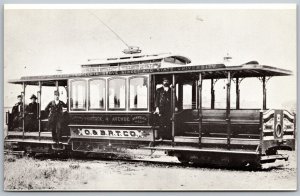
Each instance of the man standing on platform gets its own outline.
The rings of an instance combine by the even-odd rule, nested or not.
[[[62,123],[63,111],[63,107],[65,108],[68,106],[63,101],[59,100],[59,91],[54,91],[54,100],[49,103],[45,109],[45,111],[49,113],[48,120],[48,127],[50,132],[51,130],[53,140],[58,144],[60,141],[61,131]]]
[[[13,107],[12,110],[12,114],[13,123],[12,125],[14,130],[16,128],[20,130],[21,128],[22,130],[23,118],[22,116],[23,112],[23,108],[22,95],[18,95],[17,97],[18,101]]]
[[[26,111],[25,126],[25,130],[30,132],[37,131],[38,131],[38,112],[39,104],[36,102],[37,98],[34,94],[29,98],[31,99],[31,103],[26,107]]]
[[[157,89],[156,93],[155,102],[155,109],[156,107],[155,114],[159,114],[159,125],[158,138],[159,140],[166,139],[171,139],[172,137],[171,127],[172,107],[171,102],[172,96],[170,84],[170,82],[168,78],[164,77],[163,80],[163,85],[162,87]],[[177,108],[175,108],[175,111],[177,111]]]

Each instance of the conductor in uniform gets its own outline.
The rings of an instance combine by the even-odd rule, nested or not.
[[[25,126],[26,131],[32,132],[33,131],[37,131],[38,129],[38,112],[39,104],[36,102],[37,98],[34,94],[29,98],[31,99],[31,103],[26,107],[26,111]]]
[[[50,102],[49,103],[46,107],[45,110],[48,114],[49,112],[48,121],[48,126],[50,132],[51,130],[53,140],[58,144],[60,141],[61,132],[63,115],[63,107],[65,108],[68,106],[63,101],[59,100],[59,91],[54,91],[54,100]]]
[[[159,125],[158,138],[159,140],[166,139],[171,139],[172,134],[171,131],[171,126],[172,108],[171,103],[172,95],[171,91],[170,82],[168,78],[164,77],[162,83],[163,86],[157,89],[156,93],[155,102],[155,107],[156,109],[154,113],[159,115]],[[177,108],[175,108],[175,111],[177,111]]]
[[[21,126],[22,128],[22,122],[23,116],[22,118],[23,108],[22,95],[19,95],[17,96],[18,102],[13,106],[12,111],[13,127],[14,128],[18,128],[19,130]]]

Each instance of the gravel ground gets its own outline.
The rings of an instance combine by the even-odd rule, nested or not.
[[[295,190],[297,186],[296,152],[286,152],[290,157],[289,161],[276,161],[275,163],[264,165],[263,169],[259,171],[247,171],[212,168],[202,168],[190,166],[184,166],[177,164],[177,159],[173,157],[168,157],[159,151],[150,156],[140,156],[139,158],[145,160],[170,162],[173,164],[159,163],[139,162],[112,160],[83,160],[75,159],[61,160],[49,159],[17,158],[10,155],[6,155],[4,165],[4,186],[5,190],[101,190],[158,190],[165,191],[174,190],[178,191],[201,190]]]

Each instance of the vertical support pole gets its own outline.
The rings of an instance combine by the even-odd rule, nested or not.
[[[195,107],[198,111],[199,101],[199,95],[198,84],[199,80],[195,80],[195,84],[194,84],[196,88],[196,96],[195,105],[196,103]]]
[[[150,107],[149,107],[152,114],[151,117],[151,121],[150,121],[153,127],[154,124],[156,128],[157,127],[155,122],[155,125],[154,123],[154,119],[153,110],[152,110],[153,108],[155,112],[155,99],[156,93],[155,95],[156,90],[155,85],[156,87],[155,75],[150,75],[150,85],[149,83],[150,89]],[[152,132],[153,134],[153,141],[155,141],[156,136],[157,132],[157,130],[155,127]],[[154,147],[154,142],[153,144]]]
[[[294,115],[294,139],[296,139],[296,117],[297,117],[295,112]]]
[[[214,79],[211,79],[211,109],[214,109],[215,107],[215,99],[214,84]]]
[[[153,108],[153,97],[152,95],[154,94],[152,81],[152,77],[150,74],[149,79],[148,90],[149,88],[148,93],[149,97],[148,95],[149,110],[152,111],[151,109]]]
[[[262,79],[263,87],[263,110],[266,110],[266,79],[264,75]]]
[[[199,95],[199,104],[198,109],[199,125],[199,147],[201,147],[202,143],[202,117],[203,119],[202,110],[202,79],[203,81],[202,76],[202,75],[200,72],[199,75],[198,87]]]
[[[183,85],[182,84],[178,84],[178,92],[179,90],[178,95],[178,105],[177,106],[179,111],[181,111],[183,107]]]
[[[59,93],[59,88],[58,81],[55,81],[56,91],[58,91]]]
[[[239,83],[239,79],[237,76],[236,81],[236,109],[240,109],[240,94]]]
[[[39,135],[39,139],[40,141],[41,131],[41,92],[42,90],[41,81],[39,81],[39,85],[38,98],[38,127]]]
[[[23,134],[22,135],[24,140],[25,132],[25,86],[26,88],[24,81],[23,83],[23,89],[22,96],[23,106],[22,110],[23,108],[22,117],[22,128]]]
[[[231,130],[230,113],[230,93],[231,81],[231,77],[230,72],[228,72],[227,79],[227,99],[226,110],[226,114],[227,130],[227,146],[229,150],[230,148],[230,144],[231,134]]]
[[[174,146],[175,128],[175,113],[176,97],[176,91],[175,93],[176,87],[176,78],[174,73],[172,76],[172,90],[171,88],[172,92],[172,146]]]
[[[262,154],[263,138],[263,110],[260,110],[260,126],[259,130],[260,136],[260,140],[259,145],[260,145],[258,149],[259,149],[259,154]]]

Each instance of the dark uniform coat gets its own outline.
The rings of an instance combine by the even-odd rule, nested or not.
[[[38,131],[38,112],[39,104],[35,102],[31,103],[29,103],[29,104],[26,108],[25,125],[26,132],[27,131]]]
[[[158,88],[156,92],[155,107],[158,107],[160,112],[160,114],[171,114],[171,98],[172,92],[171,94],[171,90],[170,86],[167,92],[166,90],[165,92],[164,87],[160,87],[162,88]]]
[[[158,107],[160,116],[159,119],[159,127],[160,125],[159,135],[165,139],[170,139],[171,137],[171,122],[172,112],[171,101],[172,95],[170,86],[167,92],[166,90],[165,92],[164,87],[160,87],[162,88],[158,88],[156,92],[155,103],[155,107]]]
[[[13,124],[13,128],[17,128],[22,127],[22,120],[23,106],[23,102],[19,102],[15,104],[12,109],[12,114]]]
[[[53,132],[52,133],[52,136],[54,141],[59,142],[61,134],[62,121],[63,113],[62,109],[67,107],[67,104],[59,100],[58,104],[56,104],[54,100],[50,102],[45,109],[46,112],[49,113],[48,120],[48,125],[49,131]]]

